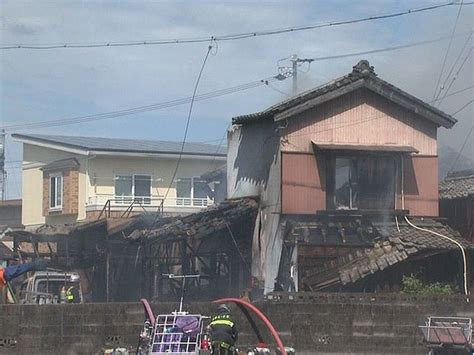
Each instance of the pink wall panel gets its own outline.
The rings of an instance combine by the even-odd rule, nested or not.
[[[282,213],[291,214],[314,214],[318,210],[324,210],[326,207],[326,201],[324,169],[324,165],[322,161],[316,159],[315,155],[311,153],[306,154],[290,153],[282,153]]]
[[[283,131],[284,135],[282,145],[283,151],[301,151],[312,152],[311,140],[321,143],[375,144],[395,144],[415,147],[423,155],[437,155],[436,129],[436,125],[412,113],[369,91],[360,90],[328,102],[289,120],[287,129]]]
[[[411,215],[428,216],[438,216],[439,212],[438,197],[438,157],[434,156],[414,156],[404,160],[404,183],[405,209],[409,210]]]

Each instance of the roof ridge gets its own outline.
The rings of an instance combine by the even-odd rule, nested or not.
[[[118,140],[139,141],[144,142],[148,141],[150,142],[171,143],[182,143],[182,141],[164,140],[157,140],[145,138],[137,138],[111,137],[96,136],[74,135],[59,135],[53,134],[55,135],[43,134],[16,134],[25,137],[33,137],[44,138],[44,139],[56,137],[71,138],[99,139],[115,140],[120,139]],[[217,145],[203,142],[191,141],[187,141],[184,143],[197,144],[201,144],[206,145],[213,146],[217,147]]]
[[[355,65],[350,73],[287,99],[269,107],[265,110],[250,114],[236,116],[232,118],[232,124],[244,124],[263,119],[273,117],[275,121],[285,119],[346,94],[364,88],[391,101],[394,104],[403,107],[409,111],[415,113],[421,117],[434,123],[438,126],[450,128],[458,121],[455,118],[413,95],[378,77],[373,68],[367,60],[361,60]]]
[[[442,180],[442,182],[445,181],[447,181],[460,180],[474,178],[474,174],[470,174],[472,175],[459,176],[451,177],[446,177],[446,178]]]

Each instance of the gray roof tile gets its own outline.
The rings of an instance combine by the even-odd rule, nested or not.
[[[311,108],[310,102],[315,100],[313,105],[317,105],[361,88],[366,88],[396,103],[441,126],[449,128],[455,124],[457,120],[451,116],[393,85],[377,77],[373,69],[366,60],[361,60],[358,64],[354,66],[352,72],[328,83],[297,95],[270,107],[262,111],[250,114],[238,116],[232,119],[232,124],[245,124],[256,121],[272,118],[277,115],[293,116],[293,110],[300,106],[307,109]],[[324,96],[328,99],[323,100]]]
[[[457,176],[449,176],[439,183],[439,198],[443,200],[447,200],[461,198],[465,198],[469,196],[474,196],[474,171],[470,171],[465,173],[465,175]]]

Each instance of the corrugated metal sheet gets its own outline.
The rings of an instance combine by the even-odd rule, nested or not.
[[[326,194],[324,184],[325,178],[323,162],[318,162],[314,154],[302,154],[282,153],[282,213],[287,214],[314,214],[319,210],[326,210]]]
[[[285,151],[301,151],[312,152],[312,141],[323,143],[356,144],[367,144],[383,145],[387,144],[409,146],[418,150],[420,155],[437,155],[437,143],[436,139],[437,129],[435,125],[419,117],[415,114],[383,98],[365,90],[360,90],[331,101],[303,114],[297,119],[289,120],[287,129],[283,131],[284,135],[282,146]]]

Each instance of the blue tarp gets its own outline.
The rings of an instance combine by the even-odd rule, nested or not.
[[[45,264],[43,260],[36,260],[36,261],[29,263],[14,265],[8,266],[4,268],[4,278],[7,282],[29,271],[35,271],[44,270],[45,268]]]

